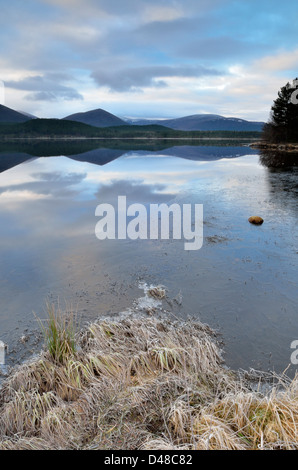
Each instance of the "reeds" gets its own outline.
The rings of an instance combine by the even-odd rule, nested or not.
[[[116,449],[128,450],[137,449],[194,450],[221,449],[236,450],[269,449],[298,449],[298,377],[291,381],[280,381],[266,393],[256,392],[234,372],[228,370],[223,366],[220,351],[213,333],[206,325],[191,321],[184,322],[141,318],[128,318],[119,322],[99,321],[77,336],[74,332],[73,324],[64,321],[51,309],[46,338],[47,350],[31,362],[17,368],[5,382],[0,393],[0,450],[11,449]]]
[[[44,335],[46,348],[55,362],[62,363],[75,354],[76,345],[75,340],[75,330],[76,332],[75,320],[73,314],[66,315],[62,313],[60,309],[56,309],[54,305],[48,303],[47,306],[48,318],[45,323],[40,320],[39,321]]]

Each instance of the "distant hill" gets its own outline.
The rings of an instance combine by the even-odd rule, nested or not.
[[[0,126],[0,137],[1,141],[6,141],[12,138],[16,138],[59,139],[93,138],[132,139],[167,139],[171,138],[188,139],[215,138],[232,139],[256,139],[260,138],[260,133],[256,132],[215,131],[181,131],[154,124],[145,126],[126,125],[101,128],[73,121],[54,119],[33,119],[23,123],[7,124],[2,123]]]
[[[127,122],[126,122],[114,115],[104,110],[100,109],[96,109],[88,112],[81,113],[77,113],[63,118],[63,120],[67,120],[74,121],[100,128],[127,125]]]
[[[66,120],[52,119],[34,119],[26,122],[6,125],[2,124],[0,127],[0,136],[4,137],[6,140],[11,137],[16,138],[26,138],[30,137],[43,138],[74,138],[78,137],[95,138],[115,138],[124,138],[144,136],[145,137],[175,137],[178,132],[166,127],[157,125],[139,126],[132,126],[128,125],[100,128],[79,122]]]
[[[16,111],[3,105],[0,105],[0,123],[10,124],[19,123],[23,123],[27,121],[32,119],[32,117]]]
[[[159,124],[175,130],[192,131],[244,131],[255,132],[253,131],[261,132],[265,123],[263,122],[258,122],[248,121],[234,117],[229,118],[218,115],[208,114],[197,115],[193,115],[175,119],[163,120],[149,120],[145,119],[139,120],[128,120],[129,123],[133,125],[138,125]]]
[[[14,125],[4,125],[0,126],[0,136],[2,135],[6,137],[37,137],[41,138],[54,137],[88,137],[93,137],[97,135],[100,129],[78,122],[55,119],[34,119],[22,123],[18,123]]]
[[[162,120],[154,119],[156,120],[144,119],[138,120],[128,119],[124,120],[102,109],[98,109],[82,113],[78,113],[67,116],[61,120],[41,120],[30,114],[13,110],[0,104],[0,124],[10,124],[25,123],[31,121],[44,121],[40,124],[41,128],[45,126],[45,121],[52,122],[56,121],[57,127],[59,121],[61,129],[65,128],[62,123],[70,120],[74,129],[74,123],[78,123],[83,124],[97,128],[105,128],[125,126],[128,127],[146,126],[155,125],[177,131],[220,131],[243,132],[261,132],[265,123],[261,122],[254,122],[232,117],[229,118],[214,114],[199,114],[173,119]],[[34,129],[37,129],[38,124],[34,124]],[[62,134],[59,130],[57,134]]]

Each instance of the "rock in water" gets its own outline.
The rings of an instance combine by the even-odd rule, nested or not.
[[[261,217],[257,216],[253,216],[248,219],[251,224],[258,225],[262,225],[264,221]]]

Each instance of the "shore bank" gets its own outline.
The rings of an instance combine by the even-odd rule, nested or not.
[[[50,348],[30,362],[16,368],[4,383],[0,392],[0,450],[44,450],[48,449],[123,450],[198,450],[221,449],[240,450],[263,449],[298,449],[298,377],[291,381],[285,378],[275,378],[270,386],[261,381],[262,374],[256,374],[254,382],[245,373],[234,372],[226,368],[222,359],[222,353],[216,335],[208,326],[196,321],[174,321],[154,317],[154,309],[148,308],[146,316],[129,315],[118,320],[99,320],[75,336],[75,340],[71,347],[63,348],[63,354],[55,355]]]
[[[258,142],[254,142],[248,145],[252,148],[258,149],[262,150],[275,151],[294,153],[298,153],[298,143],[282,143],[284,144],[279,143],[273,144],[275,143],[270,143],[259,141]]]
[[[2,143],[20,141],[20,142],[43,141],[86,141],[181,141],[189,142],[196,141],[233,141],[237,142],[242,141],[254,141],[257,139],[254,137],[242,137],[244,136],[236,137],[148,137],[144,136],[136,137],[77,137],[67,136],[31,137],[10,137],[4,138],[0,136],[0,144]]]

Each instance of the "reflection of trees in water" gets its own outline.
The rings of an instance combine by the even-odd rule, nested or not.
[[[262,150],[260,153],[260,163],[264,166],[268,168],[267,177],[269,193],[274,203],[283,208],[289,210],[296,215],[298,210],[297,198],[298,196],[298,154],[287,153],[285,152],[266,151]]]
[[[205,146],[207,152],[209,147],[213,149],[218,148],[218,153],[223,152],[223,156],[230,151],[236,153],[233,148],[237,149],[237,154],[244,155],[255,152],[248,147],[243,145],[246,141],[241,140],[237,141],[204,141],[202,140],[198,141],[192,140],[191,145],[189,140],[184,141],[155,139],[120,140],[120,139],[111,140],[105,139],[100,140],[94,139],[45,140],[37,139],[23,140],[6,141],[0,142],[0,154],[21,153],[37,157],[54,156],[58,156],[62,155],[69,156],[83,154],[95,150],[107,149],[112,150],[122,151],[122,154],[132,151],[141,151],[156,152],[181,147],[185,149],[190,148],[199,150]]]
[[[287,169],[292,168],[298,166],[298,153],[294,153],[274,151],[267,151],[263,149],[260,152],[260,163],[270,169]]]

